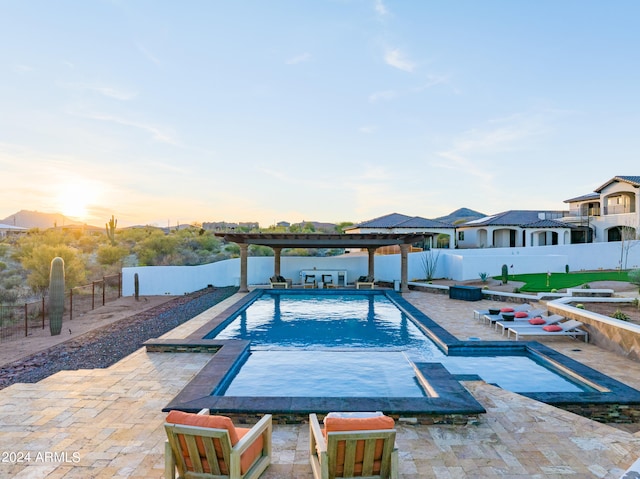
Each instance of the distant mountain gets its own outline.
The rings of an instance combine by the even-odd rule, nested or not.
[[[434,219],[444,222],[452,224],[459,224],[487,216],[488,215],[466,208],[461,208],[454,211],[448,215],[440,217]]]
[[[59,213],[44,213],[35,211],[22,210],[3,219],[0,219],[0,223],[15,226],[26,228],[36,228],[45,229],[52,228],[56,226],[61,227],[76,224],[81,224],[76,221],[70,219]]]

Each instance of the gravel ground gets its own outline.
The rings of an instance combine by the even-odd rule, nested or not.
[[[83,335],[17,361],[7,364],[0,369],[0,390],[15,383],[34,383],[62,370],[105,368],[111,365],[140,348],[146,340],[158,337],[187,321],[237,292],[237,286],[223,288],[209,288],[171,300],[163,304],[89,332]]]

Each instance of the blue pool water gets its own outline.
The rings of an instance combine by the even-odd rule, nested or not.
[[[225,396],[266,396],[361,397],[377,396],[396,397],[421,397],[425,394],[415,378],[413,363],[434,362],[443,364],[451,374],[478,375],[485,381],[515,392],[579,392],[585,390],[526,356],[468,356],[448,357],[425,335],[415,323],[384,295],[360,295],[264,294],[229,322],[206,337],[220,339],[242,339],[251,341],[251,354],[228,385]]]

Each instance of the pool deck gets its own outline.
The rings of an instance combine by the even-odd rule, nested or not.
[[[0,391],[0,477],[25,478],[163,478],[164,452],[163,408],[204,366],[212,356],[206,353],[149,353],[141,349],[110,367],[100,370],[63,371],[35,384],[16,384]],[[479,381],[462,383],[488,412],[467,425],[443,425],[421,426],[398,424],[397,445],[400,457],[400,477],[404,479],[431,478],[618,478],[640,455],[640,434],[634,426],[611,427]],[[490,301],[471,302],[452,300],[443,295],[411,291],[403,297],[460,339],[505,340],[497,331],[473,319],[472,310],[488,308]],[[273,425],[273,462],[262,478],[312,478],[308,458],[308,425]],[[630,386],[640,389],[640,364],[583,342],[565,338],[554,338],[540,342]],[[184,338],[239,299],[240,295],[235,295],[163,336],[176,339]],[[24,459],[15,463],[13,454]]]

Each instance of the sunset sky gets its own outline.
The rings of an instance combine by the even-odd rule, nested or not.
[[[630,0],[441,1],[337,0],[161,1],[157,0],[0,0],[0,219],[23,209],[60,213],[99,227],[114,214],[120,225],[186,223],[212,221],[258,221],[263,228],[279,221],[361,221],[394,212],[436,218],[463,206],[490,214],[512,209],[564,209],[564,200],[590,192],[616,175],[640,175],[640,1]]]

